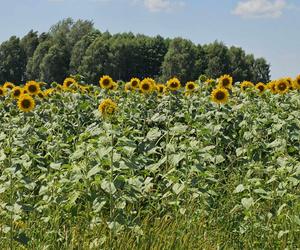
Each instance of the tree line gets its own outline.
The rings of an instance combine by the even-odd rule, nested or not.
[[[165,81],[171,77],[176,76],[183,82],[196,79],[203,74],[212,78],[216,78],[223,74],[231,74],[235,81],[248,80],[254,82],[268,82],[270,77],[270,66],[264,58],[256,58],[251,54],[246,54],[243,49],[235,46],[227,47],[221,42],[216,41],[210,44],[201,45],[182,38],[166,39],[160,36],[151,37],[140,34],[127,33],[111,34],[107,32],[102,32],[96,29],[91,21],[83,20],[74,21],[69,17],[52,26],[49,31],[40,34],[32,30],[21,38],[14,36],[0,45],[0,83],[7,81],[22,83],[28,80],[51,82],[56,81],[61,83],[68,75],[77,74],[84,76],[85,81],[92,84],[97,84],[100,75],[110,75],[114,79],[127,81],[132,77],[144,78],[151,77],[159,81]]]

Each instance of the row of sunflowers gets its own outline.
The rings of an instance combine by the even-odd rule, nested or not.
[[[223,104],[227,103],[231,94],[236,91],[245,92],[255,92],[261,95],[267,91],[273,94],[285,94],[291,91],[300,89],[300,74],[294,79],[288,77],[274,80],[266,84],[261,82],[255,84],[249,81],[234,84],[233,79],[230,75],[224,75],[217,79],[208,79],[204,75],[199,77],[199,80],[187,82],[183,88],[179,79],[175,77],[167,81],[166,84],[158,83],[151,78],[146,78],[142,80],[133,77],[128,83],[116,82],[109,76],[105,75],[100,78],[99,82],[100,88],[109,91],[120,91],[141,93],[147,95],[155,93],[159,96],[175,93],[182,93],[186,96],[196,93],[204,89],[209,91],[212,103]],[[7,82],[0,86],[0,97],[10,96],[16,100],[19,110],[26,112],[32,111],[36,106],[35,98],[43,99],[55,93],[68,92],[79,92],[83,94],[100,95],[100,90],[91,85],[80,83],[73,77],[69,77],[64,80],[63,84],[55,84],[50,88],[46,88],[47,83],[33,81],[29,81],[23,86],[15,86],[12,82]],[[99,110],[103,115],[111,114],[116,110],[117,104],[110,99],[104,99],[99,106]]]

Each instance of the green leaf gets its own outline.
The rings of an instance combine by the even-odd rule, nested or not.
[[[185,185],[183,184],[175,183],[172,187],[173,192],[177,195],[184,189]]]
[[[99,165],[94,166],[92,169],[91,168],[87,174],[87,178],[89,178],[93,176],[101,171],[101,169]]]
[[[252,206],[254,205],[254,201],[252,197],[248,198],[243,198],[241,201],[241,202],[244,208],[245,207],[247,209],[248,209]]]
[[[106,180],[103,180],[101,184],[101,188],[105,191],[110,194],[114,194],[117,191],[113,182],[110,182]]]
[[[6,158],[6,156],[3,149],[1,149],[0,152],[0,161],[4,161]]]
[[[234,193],[239,193],[244,191],[245,189],[244,185],[242,184],[240,184],[235,188]]]
[[[51,163],[50,166],[50,168],[57,170],[59,170],[62,164],[60,163]]]
[[[151,141],[155,140],[161,136],[161,131],[157,128],[152,128],[147,134],[146,138]]]

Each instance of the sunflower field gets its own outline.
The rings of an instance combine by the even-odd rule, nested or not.
[[[231,76],[225,75],[217,79],[208,79],[204,76],[193,82],[182,83],[175,77],[164,84],[156,82],[150,78],[141,79],[134,78],[129,82],[115,82],[108,76],[100,77],[99,86],[88,85],[78,76],[70,76],[61,84],[30,81],[21,87],[7,81],[0,88],[0,249],[297,249],[300,245],[300,77],[279,79],[268,83],[234,82]]]

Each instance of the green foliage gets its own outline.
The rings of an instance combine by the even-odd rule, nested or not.
[[[26,114],[19,112],[10,97],[3,98],[0,104],[0,238],[1,248],[56,249],[200,249],[295,249],[299,246],[300,220],[300,193],[299,189],[300,161],[299,150],[300,140],[300,103],[299,92],[294,90],[283,96],[269,94],[259,95],[249,92],[241,93],[235,86],[228,104],[220,106],[211,103],[208,90],[203,86],[202,91],[187,97],[180,93],[159,97],[155,94],[147,96],[134,92],[125,93],[121,90],[109,92],[95,88],[91,95],[69,92],[55,93],[49,98],[38,102],[35,111]],[[103,119],[96,108],[101,99],[110,97],[118,103],[118,111],[110,120]]]
[[[11,81],[13,81],[19,83],[23,80],[23,75],[26,64],[26,57],[25,52],[20,44],[20,39],[14,36],[13,36],[7,41],[2,43],[0,47],[0,82]]]

